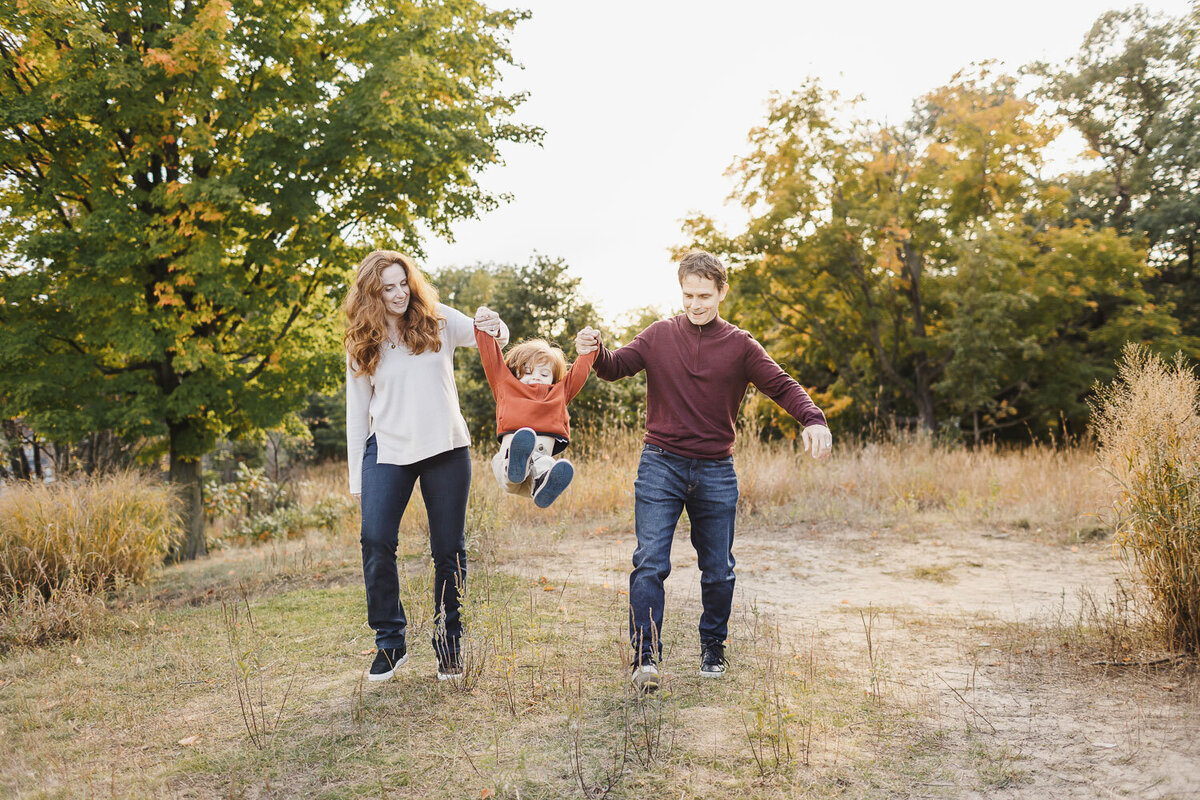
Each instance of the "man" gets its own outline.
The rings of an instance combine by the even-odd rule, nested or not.
[[[645,442],[635,483],[635,525],[637,542],[630,579],[630,638],[634,651],[631,678],[640,691],[653,692],[658,688],[665,581],[671,570],[670,549],[680,515],[686,508],[701,575],[702,613],[699,624],[702,677],[722,677],[727,667],[724,649],[735,579],[732,549],[738,488],[732,455],[738,409],[751,382],[803,425],[803,445],[816,458],[828,457],[833,441],[824,415],[797,382],[789,377],[750,334],[719,318],[719,305],[728,293],[727,271],[719,259],[704,251],[688,252],[678,266],[684,314],[652,324],[627,345],[611,352],[602,345],[598,331],[587,327],[576,336],[578,351],[599,348],[593,367],[599,378],[612,381],[647,370],[647,412]]]

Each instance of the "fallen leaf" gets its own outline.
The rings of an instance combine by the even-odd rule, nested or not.
[[[1077,546],[1073,546],[1070,548],[1071,552],[1075,553],[1079,552],[1079,547]]]
[[[84,662],[80,656],[73,654],[72,656],[72,660],[74,664],[82,666]]]
[[[489,788],[484,788],[486,789],[481,790],[480,795],[481,800],[486,800],[495,796],[495,791]]]
[[[360,651],[360,655],[371,655],[376,652],[376,648],[363,649],[365,650]]]
[[[199,742],[201,737],[198,735],[194,735],[178,740],[178,745],[187,747],[196,745]]]
[[[543,591],[550,592],[556,591],[556,587],[548,584],[543,586]]]

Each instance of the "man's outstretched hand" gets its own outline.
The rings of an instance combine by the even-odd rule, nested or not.
[[[803,448],[805,452],[811,452],[814,458],[821,459],[828,457],[831,453],[832,447],[832,435],[827,425],[807,425],[803,430],[802,434]]]

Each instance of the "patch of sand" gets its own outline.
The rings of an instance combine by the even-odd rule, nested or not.
[[[735,548],[738,578],[729,652],[736,657],[739,630],[753,610],[767,611],[792,634],[817,637],[821,647],[866,680],[872,669],[865,644],[868,625],[883,698],[912,707],[946,734],[961,780],[950,788],[951,796],[1001,798],[1191,798],[1200,796],[1200,685],[1192,667],[1125,670],[1076,663],[1069,654],[1022,652],[1017,644],[995,640],[1007,626],[1028,630],[1070,629],[1089,599],[1103,603],[1125,571],[1108,542],[1070,546],[1042,543],[994,530],[946,527],[867,530],[831,525],[767,525],[750,523],[740,530]],[[635,542],[631,528],[568,536],[531,558],[506,562],[505,569],[610,587],[616,593],[627,587],[629,561]],[[664,626],[694,627],[699,603],[699,574],[683,522],[676,538]],[[997,773],[979,769],[970,753],[982,746],[1002,768]],[[693,710],[689,714],[720,714],[719,710]],[[714,742],[694,742],[701,750]]]

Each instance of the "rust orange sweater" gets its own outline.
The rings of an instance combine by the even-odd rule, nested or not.
[[[531,385],[520,382],[505,364],[499,344],[492,336],[477,330],[475,334],[479,352],[497,407],[497,438],[523,427],[530,427],[539,434],[552,436],[559,440],[554,452],[560,452],[566,445],[570,437],[568,405],[587,380],[597,352],[579,357],[572,365],[562,381],[548,385]]]

